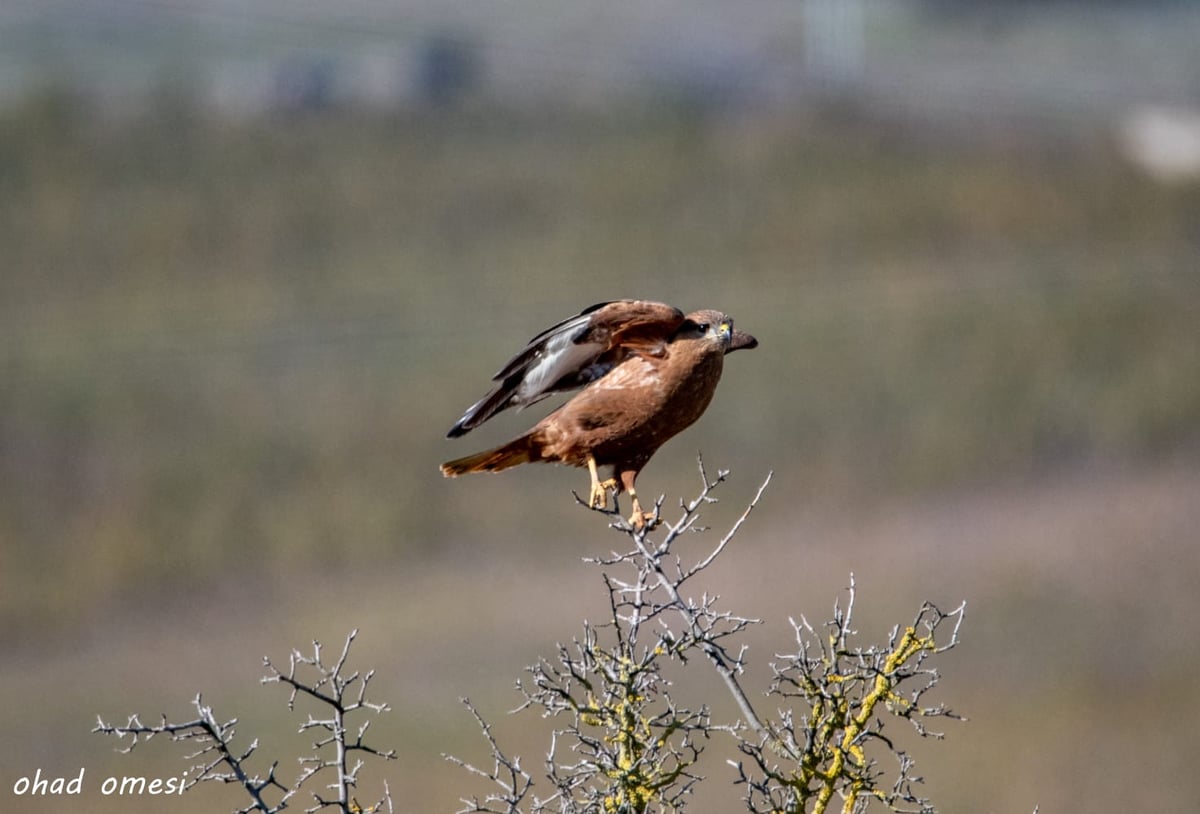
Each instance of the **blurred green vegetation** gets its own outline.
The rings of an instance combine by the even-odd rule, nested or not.
[[[437,477],[438,461],[516,434],[529,417],[508,418],[452,446],[441,436],[509,354],[537,330],[595,301],[631,295],[728,310],[763,342],[756,354],[735,358],[709,418],[672,454],[685,461],[710,438],[720,439],[723,467],[779,470],[783,494],[924,492],[970,482],[1017,478],[1090,461],[1195,456],[1200,430],[1200,187],[1156,185],[1134,173],[1100,139],[1048,144],[1020,136],[997,142],[929,141],[877,124],[834,117],[720,119],[673,108],[587,114],[550,110],[272,116],[237,123],[212,118],[172,95],[135,119],[89,109],[71,96],[49,90],[0,115],[0,371],[0,602],[5,638],[64,628],[153,591],[197,590],[235,574],[270,581],[291,570],[423,556],[489,522],[512,528],[536,512],[552,525],[583,476],[524,474],[466,485]]]

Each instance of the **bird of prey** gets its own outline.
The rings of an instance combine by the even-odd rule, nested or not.
[[[583,388],[580,392],[515,439],[501,446],[442,464],[441,471],[447,478],[473,472],[496,472],[527,462],[552,462],[590,469],[590,507],[606,509],[608,490],[629,492],[632,504],[631,524],[640,530],[652,516],[642,509],[635,490],[636,476],[663,443],[695,422],[711,402],[727,352],[758,346],[755,337],[734,328],[732,318],[716,310],[702,310],[687,314],[667,304],[637,300],[619,300],[596,304],[538,334],[493,377],[494,388],[466,411],[448,433],[449,438],[462,436],[497,413],[511,407],[524,408],[554,393]],[[601,482],[598,469],[611,466],[611,477]]]

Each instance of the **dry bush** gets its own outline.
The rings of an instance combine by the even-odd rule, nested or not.
[[[683,812],[706,776],[697,769],[700,756],[709,747],[727,750],[732,779],[743,787],[745,809],[753,814],[868,810],[873,803],[888,811],[935,811],[919,793],[913,758],[885,728],[890,722],[905,720],[921,738],[942,736],[928,727],[933,719],[956,717],[944,705],[929,705],[924,696],[938,683],[934,661],[957,644],[964,604],[947,613],[925,602],[911,623],[896,626],[883,644],[859,644],[852,622],[856,591],[852,577],[844,600],[836,602],[832,620],[815,627],[804,616],[792,621],[796,644],[791,652],[776,655],[766,695],[775,707],[774,718],[759,711],[745,687],[746,649],[738,635],[759,622],[721,607],[718,596],[692,593],[693,581],[726,552],[771,481],[769,475],[735,523],[703,557],[687,561],[673,549],[684,536],[708,530],[700,525],[702,508],[717,501],[712,492],[727,479],[724,470],[711,479],[700,461],[701,488],[692,501],[680,501],[678,520],[665,519],[662,498],[655,505],[653,523],[637,530],[621,517],[616,506],[604,512],[623,540],[622,550],[586,560],[601,570],[611,613],[601,625],[584,621],[582,635],[539,661],[516,684],[522,700],[515,713],[533,712],[553,721],[540,772],[530,772],[518,757],[506,753],[479,710],[464,698],[488,742],[490,768],[446,756],[473,776],[487,780],[485,790],[463,798],[459,814]],[[235,719],[222,723],[198,695],[195,720],[144,725],[135,713],[123,726],[100,721],[95,731],[128,739],[127,751],[158,734],[194,745],[188,788],[209,780],[241,785],[250,802],[238,814],[285,810],[300,789],[310,790],[310,813],[330,808],[348,814],[394,810],[389,787],[375,804],[362,807],[354,797],[364,756],[394,757],[363,740],[374,715],[389,708],[366,698],[372,673],[347,672],[347,659],[357,631],[348,635],[340,656],[332,665],[324,662],[319,643],[310,656],[293,651],[286,672],[264,659],[268,673],[262,682],[289,687],[288,708],[294,710],[297,696],[309,696],[327,717],[308,716],[299,731],[317,733],[312,754],[300,758],[301,770],[294,783],[280,781],[277,760],[263,774],[247,765],[257,749],[257,740],[244,749],[233,747]],[[704,663],[716,670],[739,710],[734,721],[715,722],[708,703],[692,708],[671,696],[676,674],[685,679]]]
[[[169,722],[164,714],[159,724],[145,725],[135,713],[122,725],[107,724],[101,717],[94,731],[127,740],[126,753],[159,734],[195,747],[187,759],[195,761],[189,770],[186,791],[205,781],[241,785],[251,801],[236,814],[282,812],[301,789],[310,789],[312,804],[305,812],[333,809],[349,814],[393,811],[392,799],[386,781],[382,798],[372,806],[361,806],[353,796],[363,764],[361,756],[370,755],[387,760],[394,758],[394,751],[377,749],[363,741],[371,719],[364,714],[387,712],[387,704],[368,701],[366,693],[374,672],[347,671],[347,660],[357,629],[348,634],[340,655],[333,664],[324,663],[321,644],[314,641],[311,657],[293,649],[286,672],[280,670],[266,657],[264,683],[279,683],[289,688],[288,709],[294,712],[298,695],[313,699],[328,717],[315,717],[310,713],[298,729],[315,734],[312,754],[299,757],[301,772],[289,785],[278,780],[278,759],[264,773],[253,770],[249,764],[259,745],[256,739],[244,748],[233,746],[237,718],[222,722],[198,694],[193,701],[198,717],[191,721]],[[351,736],[351,721],[363,719]]]
[[[489,781],[487,792],[465,799],[459,814],[537,812],[671,812],[684,810],[697,784],[706,779],[694,768],[703,749],[721,737],[741,755],[730,760],[748,812],[826,812],[837,798],[843,812],[865,811],[874,801],[890,811],[935,811],[918,793],[913,758],[883,731],[891,719],[908,721],[920,737],[942,737],[927,726],[931,719],[956,717],[943,705],[925,705],[923,698],[939,679],[931,661],[956,645],[965,604],[947,613],[926,602],[909,625],[896,625],[884,645],[858,645],[851,620],[856,593],[852,576],[845,603],[836,603],[832,620],[820,627],[794,619],[795,652],[777,656],[767,696],[779,707],[777,719],[761,715],[743,686],[747,655],[737,636],[756,621],[721,608],[714,594],[689,595],[690,583],[724,553],[770,482],[769,475],[738,520],[705,556],[687,562],[672,549],[685,534],[707,530],[699,525],[701,511],[728,473],[710,479],[701,460],[702,489],[694,501],[682,502],[675,522],[664,521],[661,499],[654,510],[662,536],[631,527],[613,508],[613,527],[628,538],[626,550],[589,561],[603,569],[612,617],[600,626],[584,623],[582,636],[527,669],[530,677],[516,685],[524,700],[517,711],[535,710],[555,722],[540,779],[502,749],[481,714],[464,698],[481,727],[490,749],[491,768],[480,768],[457,757],[448,758]],[[740,718],[730,724],[715,723],[707,705],[689,709],[673,700],[664,667],[671,661],[691,667],[693,656],[715,668],[736,703]],[[885,755],[896,761],[890,772],[880,764]]]

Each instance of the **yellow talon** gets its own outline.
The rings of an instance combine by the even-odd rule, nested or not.
[[[632,505],[632,512],[629,518],[629,522],[636,530],[640,531],[644,529],[648,530],[652,529],[655,523],[653,513],[647,512],[643,510],[635,492],[631,490],[630,493]]]
[[[615,478],[610,478],[604,481],[599,480],[597,465],[594,458],[589,455],[587,459],[591,480],[589,503],[589,507],[603,510],[607,508],[608,502],[608,490],[617,488],[617,482]]]

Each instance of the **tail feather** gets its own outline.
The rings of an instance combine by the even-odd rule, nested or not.
[[[475,472],[498,472],[525,463],[541,460],[531,434],[526,434],[498,447],[441,464],[441,472],[447,478]]]

